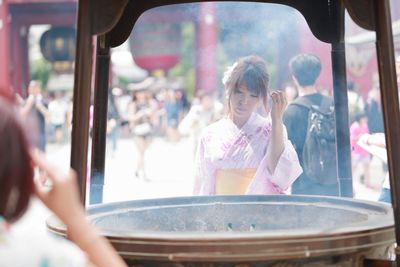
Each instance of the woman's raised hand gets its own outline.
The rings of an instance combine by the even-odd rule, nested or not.
[[[69,220],[78,216],[85,216],[84,208],[80,201],[79,192],[78,190],[76,173],[72,169],[66,174],[62,174],[59,169],[54,166],[47,161],[42,153],[35,149],[31,154],[34,163],[39,169],[42,176],[50,181],[51,186],[45,186],[36,179],[35,186],[35,192],[39,199],[59,218],[66,224],[68,224]]]
[[[51,183],[50,187],[43,186],[38,180],[36,183],[36,193],[39,198],[58,218],[62,220],[67,227],[68,237],[85,252],[88,257],[88,262],[87,266],[107,267],[111,266],[116,267],[128,267],[108,241],[103,237],[99,235],[95,229],[86,218],[85,213],[84,206],[81,204],[77,184],[76,174],[72,169],[68,173],[64,175],[54,166],[46,161],[45,157],[38,151],[31,152],[33,161],[39,168],[42,173]]]
[[[272,91],[270,95],[272,100],[271,115],[272,122],[282,122],[282,120],[283,114],[287,106],[287,100],[284,92],[280,91]]]

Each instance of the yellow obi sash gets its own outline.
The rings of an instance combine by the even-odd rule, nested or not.
[[[236,194],[242,195],[246,193],[247,189],[253,178],[256,172],[256,169],[252,169],[223,169],[217,170],[216,183],[216,194],[219,195],[238,195]]]

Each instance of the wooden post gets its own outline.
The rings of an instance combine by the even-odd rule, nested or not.
[[[81,0],[78,4],[77,33],[74,82],[73,109],[71,148],[71,167],[77,172],[81,196],[83,203],[85,203],[86,197],[87,157],[89,132],[89,113],[91,90],[92,58],[92,53],[93,49],[92,44],[91,23],[90,0]]]
[[[90,204],[97,204],[103,202],[103,190],[104,184],[105,164],[106,142],[107,114],[109,78],[110,52],[110,48],[105,43],[105,36],[103,35],[98,37],[96,52],[96,71],[95,80],[94,103],[94,110],[92,134],[91,174],[90,193]]]
[[[400,244],[400,200],[399,196],[400,190],[400,136],[399,132],[400,128],[400,118],[398,92],[396,76],[394,52],[394,48],[392,40],[392,30],[390,9],[388,0],[375,0],[374,4],[376,33],[376,44],[378,60],[378,64],[380,79],[379,78],[383,114],[384,122],[389,171],[392,203],[394,212],[395,229],[396,241],[398,245]],[[398,246],[396,249],[396,258],[397,266],[400,266],[400,252]]]
[[[0,64],[0,94],[8,96],[11,96],[13,91],[10,84],[10,64],[9,37],[10,39],[9,30],[10,26],[8,14],[8,1],[0,1],[0,40],[2,40],[0,43],[0,59],[1,57]]]

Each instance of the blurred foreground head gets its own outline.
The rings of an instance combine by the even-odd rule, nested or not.
[[[29,150],[29,145],[23,128],[17,110],[11,102],[0,95],[0,215],[10,222],[17,220],[23,214],[27,208],[33,191],[33,168]]]

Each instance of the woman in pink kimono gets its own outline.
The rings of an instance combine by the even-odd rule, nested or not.
[[[257,56],[248,56],[241,59],[226,72],[223,80],[225,87],[228,104],[228,114],[223,118],[205,128],[200,137],[196,158],[194,195],[249,194],[283,194],[302,172],[296,153],[291,143],[287,138],[287,134],[282,122],[283,113],[287,105],[287,101],[283,92],[274,91],[270,94],[272,101],[269,120],[255,112],[261,102],[267,110],[268,86],[269,78],[265,62]]]

